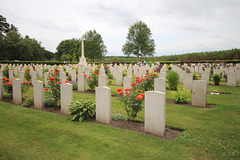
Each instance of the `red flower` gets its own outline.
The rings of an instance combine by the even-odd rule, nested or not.
[[[28,82],[26,83],[29,85],[32,83]]]
[[[148,73],[145,74],[148,75]]]
[[[135,79],[139,79],[141,77],[138,76],[136,77],[135,78]]]
[[[157,76],[157,74],[153,75],[156,76]]]
[[[55,89],[52,90],[55,91]]]
[[[149,80],[149,77],[146,77],[146,80]]]
[[[16,78],[12,78],[11,80],[15,79]]]
[[[9,79],[4,80],[7,81],[9,81]]]
[[[8,82],[7,84],[8,86],[12,85],[12,82]]]
[[[120,90],[119,95],[123,95],[123,93],[125,92],[121,91]]]
[[[27,75],[28,74],[24,74],[25,78]]]
[[[129,88],[125,88],[125,92],[130,91],[130,89]]]
[[[140,94],[139,96],[138,94],[137,99],[141,99],[142,101],[143,98]]]
[[[6,78],[1,78],[4,80],[6,80]]]
[[[99,74],[96,75],[99,76]]]
[[[138,82],[139,84],[142,80],[142,79],[143,78],[138,79],[137,83]]]
[[[153,76],[153,74],[149,75],[152,76]]]
[[[117,88],[117,92],[122,91],[122,88]]]
[[[84,74],[84,77],[86,77],[86,74]]]
[[[48,88],[43,89],[46,90],[48,90]]]
[[[145,70],[148,72],[150,70]]]
[[[57,71],[53,72],[57,74],[58,72]]]
[[[99,74],[99,72],[96,73]]]
[[[132,88],[130,88],[129,91],[132,91]]]
[[[26,83],[24,80],[23,83]]]
[[[88,78],[89,79],[91,79],[90,75]]]
[[[54,70],[49,70],[52,72]]]
[[[129,94],[131,93],[127,93],[127,96],[131,95]]]
[[[136,86],[136,82],[132,82],[131,85],[132,86]]]
[[[145,95],[144,93],[143,93],[141,94],[140,94],[144,99]]]
[[[139,89],[139,91],[137,92],[139,92],[143,91]]]
[[[50,80],[53,81],[55,80],[55,77],[50,77]]]
[[[63,83],[59,81],[58,83],[57,81],[57,84],[61,84]]]
[[[68,79],[67,81],[66,79],[65,83],[69,83]]]

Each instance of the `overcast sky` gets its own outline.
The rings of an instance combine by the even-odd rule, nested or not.
[[[122,46],[125,42],[129,27],[137,21],[141,20],[145,22],[152,31],[152,36],[155,41],[156,47],[156,56],[178,54],[193,52],[221,50],[236,48],[240,48],[240,0],[146,0],[69,0],[0,0],[0,14],[7,18],[7,22],[15,25],[19,30],[22,36],[28,35],[42,42],[42,46],[54,53],[58,44],[63,40],[75,38],[80,38],[85,32],[95,29],[103,37],[104,43],[107,47],[108,52],[107,56],[119,56],[123,55],[122,50]]]

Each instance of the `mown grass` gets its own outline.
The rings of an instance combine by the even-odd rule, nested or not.
[[[208,86],[208,91],[216,90],[231,93],[228,95],[207,95],[207,102],[216,105],[211,109],[191,107],[182,105],[167,104],[166,109],[166,125],[177,128],[187,129],[174,141],[169,141],[151,136],[111,127],[91,122],[80,123],[76,122],[68,121],[66,116],[48,112],[21,107],[0,101],[0,159],[96,159],[200,159],[238,159],[240,156],[240,150],[239,146],[240,142],[240,87],[214,86]],[[119,112],[125,114],[117,97],[112,97],[112,111]],[[88,99],[95,99],[95,95],[78,92],[74,92],[73,97],[74,100],[83,98]],[[144,121],[144,110],[138,114],[137,120]],[[172,98],[171,91],[166,91],[167,98]],[[32,94],[32,88],[29,88],[28,96]],[[119,86],[110,86],[114,90]]]

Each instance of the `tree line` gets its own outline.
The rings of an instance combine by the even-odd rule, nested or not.
[[[54,58],[54,54],[52,52],[48,51],[42,46],[41,47],[41,42],[40,42],[35,39],[28,36],[22,37],[17,28],[13,24],[9,24],[6,20],[1,14],[0,17],[0,33],[1,31],[0,38],[0,60],[15,60],[28,61],[35,60],[39,61],[44,60],[50,60]]]

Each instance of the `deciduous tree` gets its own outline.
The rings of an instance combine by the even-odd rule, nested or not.
[[[133,54],[134,55],[138,57],[140,57],[140,61],[143,57],[148,56],[152,56],[154,55],[155,47],[155,43],[151,36],[152,35],[151,31],[148,27],[147,24],[141,21],[139,21],[137,22],[129,28],[129,31],[127,36],[127,40],[125,44],[123,45],[122,50],[125,55],[129,56]]]

